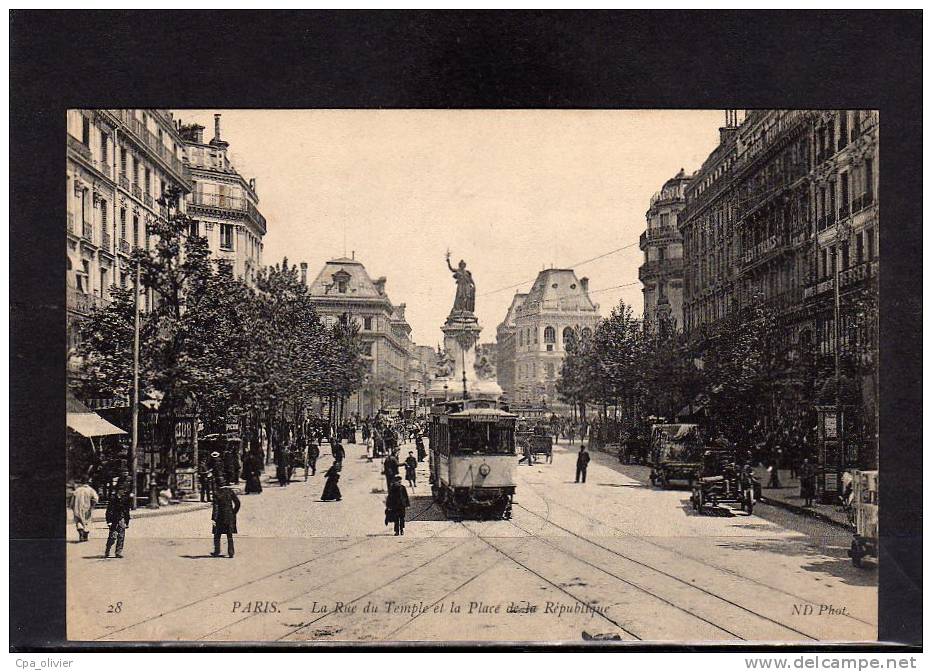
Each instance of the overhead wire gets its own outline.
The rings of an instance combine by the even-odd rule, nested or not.
[[[611,255],[639,244],[639,242],[633,242],[588,259],[568,265],[571,268],[575,268]],[[511,289],[519,287],[533,281],[536,278],[531,278],[511,285],[480,294],[480,296],[486,296]],[[629,283],[633,285],[638,283]]]

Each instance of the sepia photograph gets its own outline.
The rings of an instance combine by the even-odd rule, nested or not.
[[[67,389],[65,471],[57,506],[66,531],[64,608],[68,643],[268,643],[297,645],[451,643],[685,644],[875,643],[879,640],[880,310],[880,127],[883,111],[875,108],[393,109],[126,107],[116,105],[63,111],[66,231],[56,234],[66,247]]]

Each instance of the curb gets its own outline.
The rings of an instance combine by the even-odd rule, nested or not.
[[[835,526],[848,531],[853,531],[850,525],[845,522],[839,521],[825,514],[818,511],[786,502],[782,500],[761,496],[759,501],[766,504],[782,508],[796,514],[817,519],[821,521]]]

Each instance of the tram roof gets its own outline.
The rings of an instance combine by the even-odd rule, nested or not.
[[[517,418],[517,415],[495,408],[470,408],[458,412],[450,413],[450,417],[462,417],[466,418],[476,416],[495,416],[503,418]]]

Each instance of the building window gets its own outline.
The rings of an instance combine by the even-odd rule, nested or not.
[[[102,199],[100,203],[101,221],[102,233],[107,235],[108,231],[108,202]]]
[[[86,116],[82,116],[82,142],[86,147],[90,148],[90,119]]]
[[[120,167],[121,177],[126,177],[127,173],[127,151],[125,148],[121,148],[120,155]]]
[[[566,327],[563,331],[563,338],[564,348],[575,342],[576,338],[575,333],[571,327]]]
[[[848,114],[847,110],[843,110],[838,113],[839,129],[839,141],[838,145],[840,149],[846,146],[848,142]]]
[[[151,195],[151,172],[149,168],[145,168],[145,179],[144,186],[145,188],[144,193],[147,195]]]
[[[105,133],[101,133],[101,160],[103,165],[106,166],[108,163],[108,144],[109,136]]]
[[[220,224],[220,247],[225,250],[232,251],[233,249],[233,225],[227,224]]]
[[[843,172],[840,177],[841,193],[841,207],[843,215],[847,214],[849,201],[849,180],[847,172]]]
[[[849,267],[850,260],[849,245],[848,241],[844,241],[841,245],[841,270],[847,270],[850,266]]]
[[[865,231],[865,235],[867,240],[867,260],[872,261],[875,255],[874,242],[874,233],[873,228],[870,228]]]
[[[858,232],[855,239],[856,248],[855,253],[855,263],[858,264],[862,263],[864,259],[864,249],[863,232]]]
[[[364,329],[367,330],[372,330],[372,318],[373,317],[369,316],[364,318]]]
[[[544,342],[550,344],[555,343],[556,339],[556,334],[555,329],[551,326],[547,326],[544,330]]]
[[[133,246],[138,249],[139,246],[139,216],[134,214],[133,219]]]
[[[865,187],[864,192],[866,204],[872,202],[873,196],[873,163],[871,158],[865,159],[864,170]]]
[[[120,237],[121,241],[127,240],[127,231],[126,212],[126,208],[120,208]]]
[[[199,228],[199,221],[194,220],[189,223],[189,237],[200,237]]]

